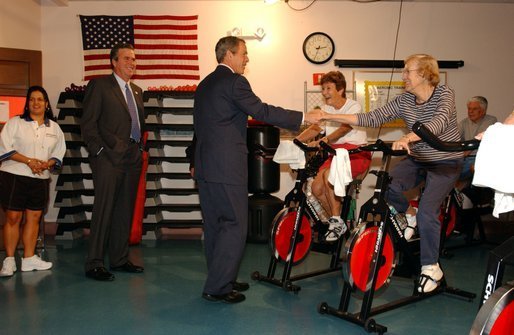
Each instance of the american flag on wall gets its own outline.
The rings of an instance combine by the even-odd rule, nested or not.
[[[167,15],[151,16],[145,15],[123,16],[108,16],[104,15],[92,16],[80,16],[84,56],[84,81],[112,73],[109,56],[113,46],[121,42],[133,44],[135,50],[137,65],[133,79],[176,79],[199,80],[198,50],[197,37],[198,33],[197,26],[198,16],[173,16]]]

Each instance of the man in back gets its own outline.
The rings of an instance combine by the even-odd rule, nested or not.
[[[475,96],[467,101],[467,109],[468,117],[460,121],[458,125],[462,140],[471,140],[480,133],[484,132],[489,126],[497,122],[497,118],[486,114],[488,105],[488,102],[486,98],[481,96]],[[462,170],[457,187],[461,189],[467,186],[470,182],[473,175],[475,158],[476,156],[476,151],[466,151]]]

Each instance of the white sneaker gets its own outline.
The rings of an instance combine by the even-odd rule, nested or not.
[[[417,224],[416,217],[416,215],[406,214],[405,215],[405,216],[407,220],[407,227],[405,228],[404,235],[405,240],[409,241],[412,237],[414,235]]]
[[[418,293],[427,293],[432,291],[438,287],[443,277],[443,273],[438,263],[422,266],[421,270],[421,274],[419,278],[418,289]]]
[[[42,260],[36,255],[34,255],[34,256],[26,258],[22,258],[22,264],[21,271],[26,272],[26,271],[41,270],[47,270],[51,268],[53,264],[51,262],[47,262]]]
[[[16,272],[17,269],[15,259],[14,257],[6,257],[3,262],[3,265],[1,270],[0,271],[0,277],[4,277],[13,276],[14,272]]]
[[[325,241],[329,242],[333,242],[338,240],[347,230],[347,227],[343,220],[339,217],[333,216],[328,220],[329,227],[325,235]]]

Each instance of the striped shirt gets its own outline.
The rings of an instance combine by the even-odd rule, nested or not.
[[[425,102],[421,104],[417,104],[415,95],[411,93],[407,92],[397,97],[387,104],[368,113],[357,114],[359,126],[370,127],[378,127],[384,123],[397,119],[402,119],[410,130],[416,121],[418,121],[425,125],[430,131],[442,141],[461,141],[457,123],[457,116],[455,102],[455,96],[453,90],[443,84],[435,88],[431,97]],[[425,162],[463,158],[463,152],[443,152],[432,148],[425,141],[419,141],[411,144],[411,155],[416,161]]]

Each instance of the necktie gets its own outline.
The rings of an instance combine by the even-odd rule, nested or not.
[[[127,83],[125,86],[125,91],[129,112],[132,120],[131,123],[131,138],[137,141],[139,141],[141,137],[140,129],[139,127],[137,110],[134,101],[131,91]]]

